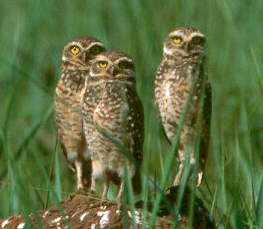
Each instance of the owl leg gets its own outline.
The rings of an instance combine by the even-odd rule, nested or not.
[[[194,167],[195,169],[196,160],[194,156],[195,155],[191,155],[190,167],[190,171],[192,175],[192,176],[194,179],[195,182],[196,180],[196,185],[197,187],[200,186],[200,185],[202,181],[202,177],[203,173],[202,170],[199,170],[197,174],[193,174],[194,170],[195,171]]]
[[[110,181],[110,177],[108,176],[106,176],[105,184],[103,193],[102,197],[103,199],[107,199],[107,194],[109,187]]]
[[[91,185],[90,192],[94,194],[96,193],[96,182],[94,177],[92,175],[91,181]]]
[[[118,195],[116,199],[116,200],[119,204],[121,201],[121,199],[123,191],[124,185],[124,181],[122,177],[121,182]]]
[[[182,144],[180,142],[179,144],[178,152],[179,160],[179,170],[174,181],[173,186],[179,186],[181,184],[181,180],[184,168],[185,152],[185,150]]]
[[[181,180],[185,169],[189,169],[190,170],[186,172],[189,172],[187,176],[187,181],[191,174],[193,174],[194,169],[196,161],[191,152],[190,155],[190,166],[189,163],[189,155],[185,155],[186,151],[186,150],[181,151],[181,153],[179,149],[179,161],[180,165],[179,166],[179,170],[174,181],[174,186],[177,186],[181,184]],[[199,174],[198,172],[198,177],[197,186],[199,186],[201,182],[202,176],[202,172]]]
[[[206,131],[202,134],[201,138],[201,142],[199,158],[199,168],[200,166],[197,177],[197,181],[196,185],[197,187],[201,185],[203,173],[205,165],[205,163],[206,155],[208,154],[209,142],[209,127],[207,127]]]
[[[183,163],[180,163],[179,170],[179,172],[178,172],[174,181],[173,186],[179,186],[181,182],[182,175],[183,171],[183,166],[184,168]]]
[[[77,186],[78,190],[82,189],[84,188],[83,179],[83,164],[80,160],[76,159],[75,164],[77,172],[77,176],[78,182]]]
[[[202,182],[202,178],[203,172],[201,169],[198,169],[197,175],[195,172],[195,166],[199,166],[198,165],[198,164],[196,165],[196,160],[195,156],[193,152],[191,152],[190,165],[190,172],[191,176],[194,180],[195,183],[196,181],[196,185],[197,187],[200,186],[201,182]]]

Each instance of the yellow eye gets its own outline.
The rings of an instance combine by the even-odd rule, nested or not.
[[[123,61],[119,63],[119,67],[123,69],[127,68],[128,64],[126,61]]]
[[[193,39],[193,43],[196,44],[200,44],[201,43],[203,39],[200,37],[194,37]]]
[[[130,69],[134,70],[134,66],[132,62],[126,61],[122,61],[118,64],[119,66],[119,68],[124,69]]]
[[[175,36],[172,38],[174,43],[177,44],[181,43],[182,41],[181,37],[177,36]]]
[[[75,55],[79,53],[80,49],[76,46],[72,46],[70,50],[72,54],[74,54]]]
[[[105,61],[101,61],[100,60],[99,65],[101,68],[106,68],[107,64],[107,62]]]
[[[96,54],[100,53],[101,50],[99,46],[93,46],[90,51],[93,55],[98,55]]]

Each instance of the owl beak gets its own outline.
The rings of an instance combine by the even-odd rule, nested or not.
[[[83,52],[81,57],[83,61],[83,62],[88,63],[91,59],[88,52]]]
[[[120,72],[118,67],[114,67],[116,68],[113,68],[113,70],[112,74],[115,76],[117,76]]]
[[[190,48],[190,43],[188,42],[186,42],[184,46],[184,50],[187,52],[189,52],[191,47]]]
[[[110,76],[112,76],[114,71],[114,67],[112,67],[114,66],[110,67],[107,71]]]

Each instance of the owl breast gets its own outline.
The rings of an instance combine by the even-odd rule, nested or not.
[[[189,93],[193,79],[193,75],[192,68],[185,64],[180,66],[170,67],[168,71],[164,71],[160,76],[156,78],[155,83],[155,98],[156,102],[164,129],[167,134],[168,139],[172,142],[176,134],[177,128],[180,122]],[[185,122],[191,124],[192,122],[192,118],[197,111],[197,108],[194,102],[191,102],[188,110]]]
[[[79,73],[80,77],[76,78],[76,73],[72,74],[63,72],[60,80],[58,83],[55,93],[55,121],[57,134],[58,138],[62,145],[62,147],[67,147],[67,158],[69,162],[73,163],[74,159],[77,156],[75,151],[76,147],[83,148],[84,141],[83,134],[82,119],[81,112],[82,96],[85,88],[84,84],[84,80]]]
[[[99,162],[104,171],[110,171],[115,172],[121,176],[123,175],[124,157],[122,154],[120,147],[121,147],[129,151],[133,154],[134,141],[131,130],[135,128],[133,123],[135,113],[133,112],[131,99],[128,95],[128,90],[124,83],[113,83],[107,82],[90,88],[89,91],[96,91],[95,95],[93,93],[93,100],[86,92],[84,96],[86,102],[88,97],[92,100],[90,106],[90,111],[88,117],[94,124],[85,123],[85,129],[89,132],[85,133],[88,138],[86,138],[89,151],[91,154],[92,160]],[[132,175],[134,172],[133,165],[130,165]]]

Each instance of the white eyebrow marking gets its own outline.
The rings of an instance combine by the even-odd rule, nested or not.
[[[178,31],[176,31],[169,34],[170,37],[178,36],[182,37],[184,34]]]
[[[201,33],[196,32],[191,34],[191,38],[195,36],[199,36],[205,38],[205,36]]]
[[[133,60],[129,58],[125,57],[121,57],[118,61],[117,63],[121,62],[122,61],[126,61],[132,63],[133,63]]]
[[[72,42],[68,44],[71,46],[80,46],[80,43],[75,41]]]
[[[96,42],[92,43],[86,48],[89,49],[94,46],[97,45],[102,46],[104,45],[100,42]]]

